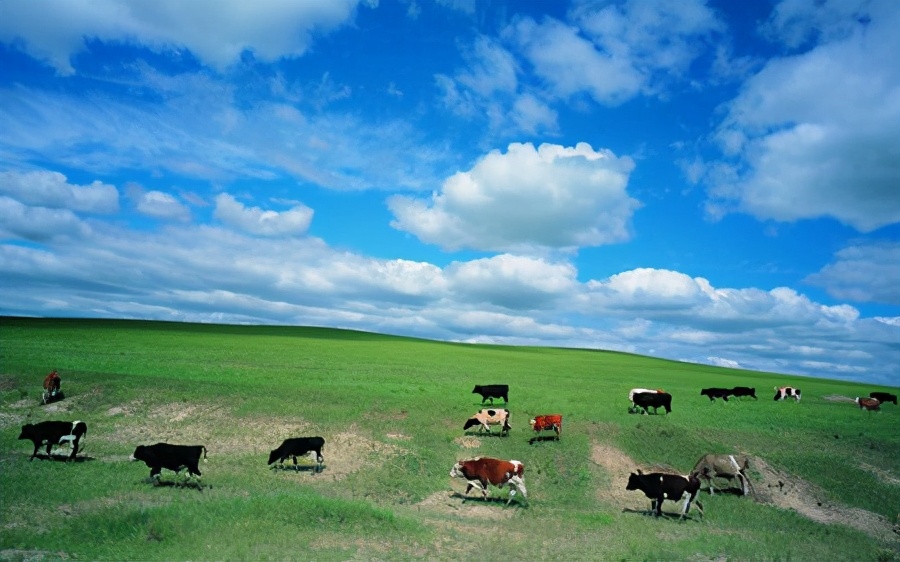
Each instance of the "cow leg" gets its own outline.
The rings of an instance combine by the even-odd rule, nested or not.
[[[742,495],[746,495],[748,494],[748,490],[747,479],[742,473],[738,472],[737,477],[740,483],[742,492]]]

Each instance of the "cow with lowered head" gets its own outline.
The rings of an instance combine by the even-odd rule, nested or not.
[[[74,460],[79,450],[79,446],[87,431],[87,424],[82,421],[46,421],[35,424],[28,424],[24,425],[18,439],[27,439],[32,441],[34,445],[34,450],[29,460],[34,459],[41,445],[46,444],[46,452],[49,459],[53,446],[68,443],[72,449],[68,460]]]
[[[731,481],[737,479],[741,487],[742,495],[746,495],[752,485],[745,472],[749,467],[749,459],[743,455],[707,454],[700,458],[689,475],[707,481],[710,494],[714,495],[713,477],[725,478]]]
[[[324,459],[322,452],[325,442],[324,438],[319,436],[313,437],[301,437],[285,439],[279,447],[271,451],[268,460],[268,464],[271,465],[277,461],[283,466],[284,461],[288,458],[292,458],[294,466],[297,466],[297,457],[302,456],[315,454],[315,459],[317,464],[316,471],[321,470]]]
[[[664,407],[667,415],[671,412],[671,407],[672,395],[668,393],[663,392],[661,393],[638,393],[633,395],[632,399],[635,406],[642,409],[643,414],[649,413],[648,408],[652,407],[655,415],[659,407]]]
[[[864,398],[856,397],[854,401],[860,408],[870,411],[880,411],[880,401],[876,399],[872,398]]]
[[[478,426],[479,433],[486,431],[492,434],[490,426],[497,425],[501,427],[499,436],[508,435],[511,428],[510,421],[510,412],[506,409],[482,409],[467,420],[463,426],[464,431],[476,426]]]
[[[691,504],[695,502],[700,486],[700,480],[693,476],[686,477],[674,474],[657,473],[645,474],[639,469],[636,474],[631,473],[625,490],[641,490],[651,501],[651,510],[657,517],[662,515],[662,501],[667,500],[677,502],[682,500],[682,505],[679,519],[683,519],[690,510]],[[696,502],[702,518],[703,508],[701,502]]]
[[[801,400],[801,392],[799,388],[788,386],[783,387],[774,387],[775,390],[774,401],[786,400],[784,399],[788,398],[794,398],[797,403]]]
[[[188,472],[188,478],[195,476],[200,479],[201,473],[198,467],[201,455],[206,462],[206,447],[201,445],[179,445],[163,443],[148,446],[138,445],[131,457],[131,461],[142,461],[151,468],[150,477],[158,482],[162,468],[173,471],[177,474],[182,470],[186,468]]]
[[[467,481],[466,496],[473,487],[482,490],[483,499],[487,500],[487,489],[489,484],[501,488],[508,483],[510,490],[507,505],[511,502],[517,491],[521,491],[522,497],[527,499],[527,492],[524,481],[524,464],[516,460],[504,460],[487,457],[478,457],[471,459],[458,461],[450,471],[450,478],[462,478]]]
[[[874,391],[870,393],[869,397],[877,400],[881,403],[891,402],[895,405],[898,405],[897,395],[886,392],[882,392]]]

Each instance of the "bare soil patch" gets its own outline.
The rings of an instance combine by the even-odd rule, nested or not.
[[[790,509],[812,520],[829,525],[838,524],[856,529],[885,542],[900,542],[900,538],[893,531],[891,522],[881,516],[865,510],[828,502],[822,490],[803,479],[771,466],[759,457],[751,457],[751,468],[762,475],[760,479],[754,480],[755,497],[757,502],[773,505],[782,509]]]
[[[475,449],[479,448],[481,444],[481,440],[476,437],[472,436],[464,436],[462,437],[458,437],[454,439],[454,442],[464,449]]]
[[[900,479],[888,472],[873,466],[865,463],[860,463],[860,468],[873,474],[881,480],[882,482],[893,485],[900,485]]]

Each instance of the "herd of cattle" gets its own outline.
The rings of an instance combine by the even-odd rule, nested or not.
[[[626,489],[642,491],[651,501],[651,513],[660,516],[663,501],[680,502],[680,518],[684,518],[695,503],[703,516],[703,508],[697,497],[704,479],[710,492],[714,495],[713,478],[722,478],[738,482],[742,496],[748,494],[753,487],[746,473],[749,466],[749,459],[743,455],[707,454],[699,459],[688,475],[657,472],[645,474],[640,470],[630,474]],[[458,461],[450,471],[450,478],[461,478],[467,481],[465,496],[474,488],[481,491],[483,499],[487,500],[489,484],[498,488],[509,487],[507,506],[519,492],[527,500],[523,462],[486,457],[478,457]],[[201,477],[199,462],[206,459],[206,446],[159,443],[153,445],[138,445],[130,459],[143,462],[151,469],[149,478],[158,484],[162,468],[178,473],[186,469],[188,479]],[[19,439],[31,440],[35,447],[29,460],[34,460],[43,444],[49,459],[53,445],[67,445],[72,448],[68,460],[75,458],[87,433],[87,424],[82,421],[46,421],[23,426]],[[269,454],[268,465],[279,464],[290,458],[296,467],[298,457],[310,456],[315,459],[317,472],[323,469],[325,438],[317,436],[289,438]],[[507,436],[511,428],[509,409],[483,408],[464,423],[463,431],[478,426],[478,433],[492,433],[491,426],[500,426],[499,436]],[[671,411],[672,395],[660,389],[635,388],[629,392],[630,412],[650,413],[648,408],[664,408],[668,415]],[[562,414],[536,415],[530,422],[533,432],[554,431],[556,441],[561,437]],[[756,398],[755,388],[747,387],[702,389],[700,394],[713,401],[718,398],[727,401],[729,396]],[[872,392],[868,398],[857,397],[854,402],[862,409],[879,410],[882,402],[897,404],[897,395],[883,392]],[[508,404],[509,385],[476,385],[472,393],[482,395],[482,404],[497,397]],[[798,403],[801,397],[800,388],[788,387],[775,387],[775,401],[793,398]]]

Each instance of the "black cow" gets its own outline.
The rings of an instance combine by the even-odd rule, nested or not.
[[[671,404],[672,398],[671,394],[663,392],[664,393],[638,393],[634,394],[633,399],[635,406],[642,408],[644,413],[649,413],[648,408],[653,406],[655,414],[660,406],[664,407],[667,415],[671,412]]]
[[[271,451],[268,460],[268,464],[271,465],[277,461],[283,465],[284,460],[291,457],[295,466],[297,465],[297,457],[306,455],[315,452],[317,465],[316,470],[320,470],[324,459],[322,452],[325,442],[323,437],[317,436],[315,437],[301,437],[285,439],[281,445],[276,449]]]
[[[694,476],[686,477],[674,474],[654,473],[644,475],[639,469],[637,474],[631,473],[625,490],[641,490],[651,501],[651,510],[658,518],[662,513],[662,504],[663,500],[678,501],[683,500],[680,518],[683,519],[688,512],[692,503],[696,500],[700,487],[700,480]],[[696,502],[702,518],[703,508],[700,502]]]
[[[508,403],[508,396],[509,386],[505,384],[495,384],[493,385],[475,385],[472,393],[480,394],[482,397],[482,405],[486,400],[490,399],[490,403],[493,404],[493,398],[503,398],[504,403]]]
[[[879,401],[880,403],[891,402],[896,405],[898,404],[897,399],[897,395],[891,393],[874,391],[875,392],[870,392],[870,397],[875,399]]]
[[[719,388],[706,388],[701,390],[700,395],[703,396],[708,396],[711,402],[715,400],[715,398],[721,398],[727,402],[728,400],[728,396],[732,393],[731,389]]]
[[[742,386],[738,386],[731,389],[731,394],[736,397],[740,397],[749,396],[755,399],[757,399],[755,392],[755,388]]]
[[[170,470],[177,474],[186,467],[188,471],[188,478],[193,475],[199,480],[201,475],[198,465],[202,454],[205,462],[207,452],[206,447],[201,445],[178,445],[163,443],[148,446],[138,445],[130,459],[134,461],[142,461],[151,468],[150,477],[159,480],[159,476],[163,468]]]
[[[49,459],[53,445],[69,443],[72,449],[69,460],[74,460],[78,452],[81,439],[87,434],[87,424],[82,421],[45,421],[35,424],[28,424],[24,425],[18,439],[27,439],[32,441],[34,445],[34,451],[29,460],[33,460],[42,444],[47,443],[46,452]]]

